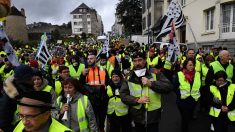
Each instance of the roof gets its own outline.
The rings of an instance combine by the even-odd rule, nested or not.
[[[20,16],[26,17],[14,6],[12,6],[11,9],[11,11],[9,15]]]
[[[74,10],[69,14],[76,14],[80,13],[79,9],[86,9],[90,10],[90,8],[85,4],[83,3]]]

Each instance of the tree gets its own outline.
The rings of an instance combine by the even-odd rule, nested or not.
[[[61,39],[61,35],[58,29],[56,29],[51,32],[52,37],[52,41],[55,42],[56,42],[56,41]]]
[[[124,30],[128,35],[133,34],[141,34],[142,32],[142,7],[141,0],[124,0],[120,2],[119,2],[116,8],[116,14],[119,19],[120,19],[119,24],[123,24],[124,26]]]

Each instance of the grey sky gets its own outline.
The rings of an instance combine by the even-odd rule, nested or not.
[[[24,7],[26,14],[26,18],[27,24],[35,22],[49,22],[53,24],[59,24],[66,23],[71,20],[70,19],[70,12],[74,10],[76,8],[82,3],[84,3],[88,6],[97,10],[98,14],[101,15],[103,21],[104,27],[105,32],[111,30],[111,26],[114,24],[115,18],[114,14],[115,14],[116,5],[118,2],[118,0],[12,0],[12,5],[16,6],[19,10]]]

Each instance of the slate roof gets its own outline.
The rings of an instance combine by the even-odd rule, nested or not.
[[[85,4],[83,3],[74,10],[69,14],[76,14],[80,13],[79,9],[86,9],[90,10],[90,8]]]
[[[12,6],[11,9],[11,11],[9,15],[20,16],[26,17],[14,6]]]

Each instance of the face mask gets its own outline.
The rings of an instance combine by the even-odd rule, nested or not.
[[[78,66],[78,64],[79,63],[75,62],[74,61],[73,66]]]
[[[146,72],[146,68],[144,68],[142,69],[136,70],[134,71],[138,78],[139,77],[143,77],[144,76]]]

